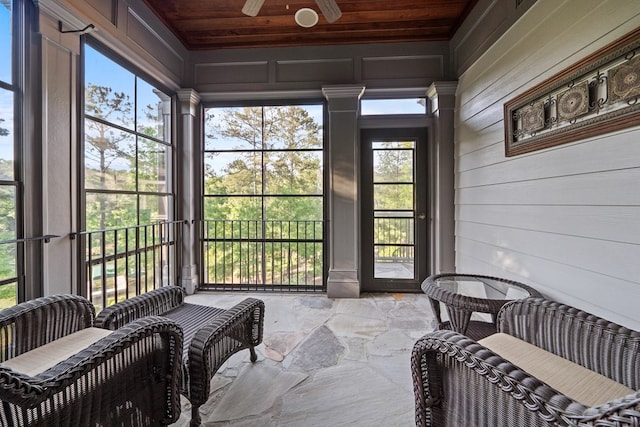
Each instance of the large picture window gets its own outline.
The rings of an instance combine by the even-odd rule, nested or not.
[[[236,289],[255,289],[287,287],[303,290],[322,289],[324,276],[323,247],[324,235],[323,104],[306,105],[218,107],[205,108],[203,230],[203,280],[206,286]]]
[[[16,135],[17,124],[16,111],[16,99],[18,95],[18,85],[15,79],[15,60],[16,30],[15,25],[17,21],[14,3],[10,0],[0,0],[0,243],[0,309],[16,304],[18,297],[18,244],[16,240],[18,236],[17,210],[18,204],[18,177],[16,176],[15,149],[18,139]]]
[[[156,246],[172,236],[164,236],[164,224],[173,220],[173,211],[171,117],[172,111],[171,97],[159,88],[105,54],[97,47],[87,43],[84,50],[84,219],[87,238],[86,245],[87,280],[92,299],[101,298],[97,305],[108,304],[118,299],[143,292],[159,286],[169,255]]]
[[[170,219],[169,211],[173,203],[171,188],[171,162],[172,154],[170,121],[171,113],[171,100],[169,96],[90,46],[85,47],[85,109],[84,186],[86,193],[86,230],[92,230],[146,224],[154,221]]]

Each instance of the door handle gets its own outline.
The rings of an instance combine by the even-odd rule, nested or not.
[[[426,219],[426,215],[425,213],[421,213],[417,215],[418,219],[422,220]]]

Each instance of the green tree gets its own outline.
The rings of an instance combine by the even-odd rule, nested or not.
[[[0,241],[10,241],[16,239],[17,235],[16,222],[15,190],[13,186],[3,185],[0,188]],[[17,277],[16,263],[17,255],[17,244],[13,243],[0,244],[0,280],[4,280]],[[10,283],[0,286],[0,308],[10,307],[16,303],[16,283]],[[0,159],[0,176],[13,176],[13,162],[9,160]]]
[[[0,136],[8,136],[10,132],[9,131],[9,130],[0,126]],[[5,120],[5,119],[0,118],[0,124],[6,121]]]
[[[88,83],[85,89],[85,113],[98,120],[85,119],[85,165],[89,164],[98,165],[96,170],[85,166],[85,182],[102,190],[110,188],[127,189],[134,189],[136,178],[126,171],[117,170],[112,168],[112,164],[118,160],[125,159],[129,164],[131,169],[135,168],[135,140],[129,133],[110,126],[101,120],[120,123],[126,126],[131,125],[129,118],[133,106],[128,95],[122,92],[116,92],[110,87],[99,86]],[[97,194],[97,205],[87,207],[87,229],[103,229],[111,227],[135,223],[136,213],[130,211],[130,206],[114,203],[114,198],[106,194]]]
[[[205,123],[207,146],[219,151],[207,152],[208,160],[205,169],[205,194],[214,195],[205,205],[205,220],[248,220],[238,223],[237,235],[258,237],[283,236],[304,239],[313,236],[321,240],[323,211],[322,202],[322,152],[321,125],[314,120],[306,109],[298,106],[252,107],[209,110]],[[262,256],[270,260],[268,275],[274,280],[288,280],[282,276],[301,271],[310,276],[321,274],[323,263],[311,261],[314,256],[321,260],[321,244],[311,249],[292,245],[285,248],[266,245],[264,254],[247,246],[243,251],[239,245],[218,246],[210,252],[210,259],[215,259],[215,265],[209,267],[212,276],[226,263],[244,256],[242,268],[233,272],[240,277],[252,277],[251,269],[258,264]],[[307,272],[307,264],[315,266],[317,271]],[[298,223],[314,219],[319,223]]]
[[[413,192],[414,188],[412,184],[414,179],[413,154],[413,142],[396,141],[389,144],[383,149],[374,150],[374,205],[376,210],[383,211],[387,209],[413,209]],[[374,229],[374,241],[383,242],[390,244],[408,244],[413,243],[413,218],[398,218],[381,216],[375,219],[377,223]],[[393,246],[379,247],[378,256],[387,257],[397,256],[396,251],[402,251],[401,247]]]
[[[17,239],[16,220],[15,192],[13,186],[0,186],[0,241],[7,241]],[[16,244],[0,244],[0,280],[16,276]],[[0,175],[12,173],[13,163],[10,161],[0,159]]]
[[[221,111],[222,119],[217,121],[217,125],[207,127],[207,138],[211,140],[239,142],[234,146],[223,146],[224,149],[248,149],[237,153],[235,159],[219,170],[205,169],[205,188],[208,194],[241,195],[297,195],[322,194],[322,180],[319,174],[322,168],[321,157],[317,152],[300,150],[321,148],[320,127],[304,108],[296,106],[282,107],[246,107],[242,109],[227,109]],[[229,197],[227,203],[227,209],[218,210],[215,217],[209,215],[214,212],[206,212],[206,219],[322,219],[322,210],[317,203],[308,198],[280,199],[264,217],[261,213],[257,217],[253,200]],[[248,147],[253,150],[269,150],[263,154],[259,152],[249,151]],[[250,214],[250,217],[234,217],[241,213]],[[286,200],[295,200],[295,203],[287,203]]]

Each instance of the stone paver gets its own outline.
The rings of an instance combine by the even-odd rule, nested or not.
[[[202,406],[203,416],[203,422],[211,422],[233,420],[245,417],[259,415],[272,407],[279,398],[293,387],[306,379],[309,376],[301,372],[286,372],[279,369],[267,366],[247,365],[230,386],[227,392],[218,400],[211,400]],[[213,409],[210,414],[206,415],[211,406]]]
[[[314,380],[291,391],[284,396],[282,413],[279,426],[303,427],[347,426],[410,426],[413,421],[413,397],[366,365],[357,365],[346,364],[320,371],[315,375]],[[333,389],[332,393],[326,392]]]
[[[416,340],[434,328],[434,318],[427,297],[423,294],[366,294],[357,299],[328,299],[326,295],[237,293],[233,294],[201,293],[186,298],[188,302],[229,308],[248,296],[262,299],[266,305],[263,343],[257,347],[258,361],[254,364],[250,363],[248,350],[232,356],[212,380],[212,392],[209,400],[201,409],[203,425],[209,427],[305,427],[368,426],[402,427],[414,425],[414,402],[410,369],[411,348]],[[184,397],[181,418],[173,427],[187,427],[190,419],[190,404]]]
[[[304,371],[311,371],[317,369],[330,367],[336,365],[346,349],[331,331],[325,326],[321,326],[310,334],[305,341],[301,343],[299,348],[294,355],[291,364],[292,367],[299,368]]]

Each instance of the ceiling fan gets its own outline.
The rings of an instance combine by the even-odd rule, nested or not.
[[[315,0],[319,8],[327,21],[331,24],[341,17],[342,13],[335,0]],[[246,0],[241,12],[249,16],[257,16],[265,0]]]

